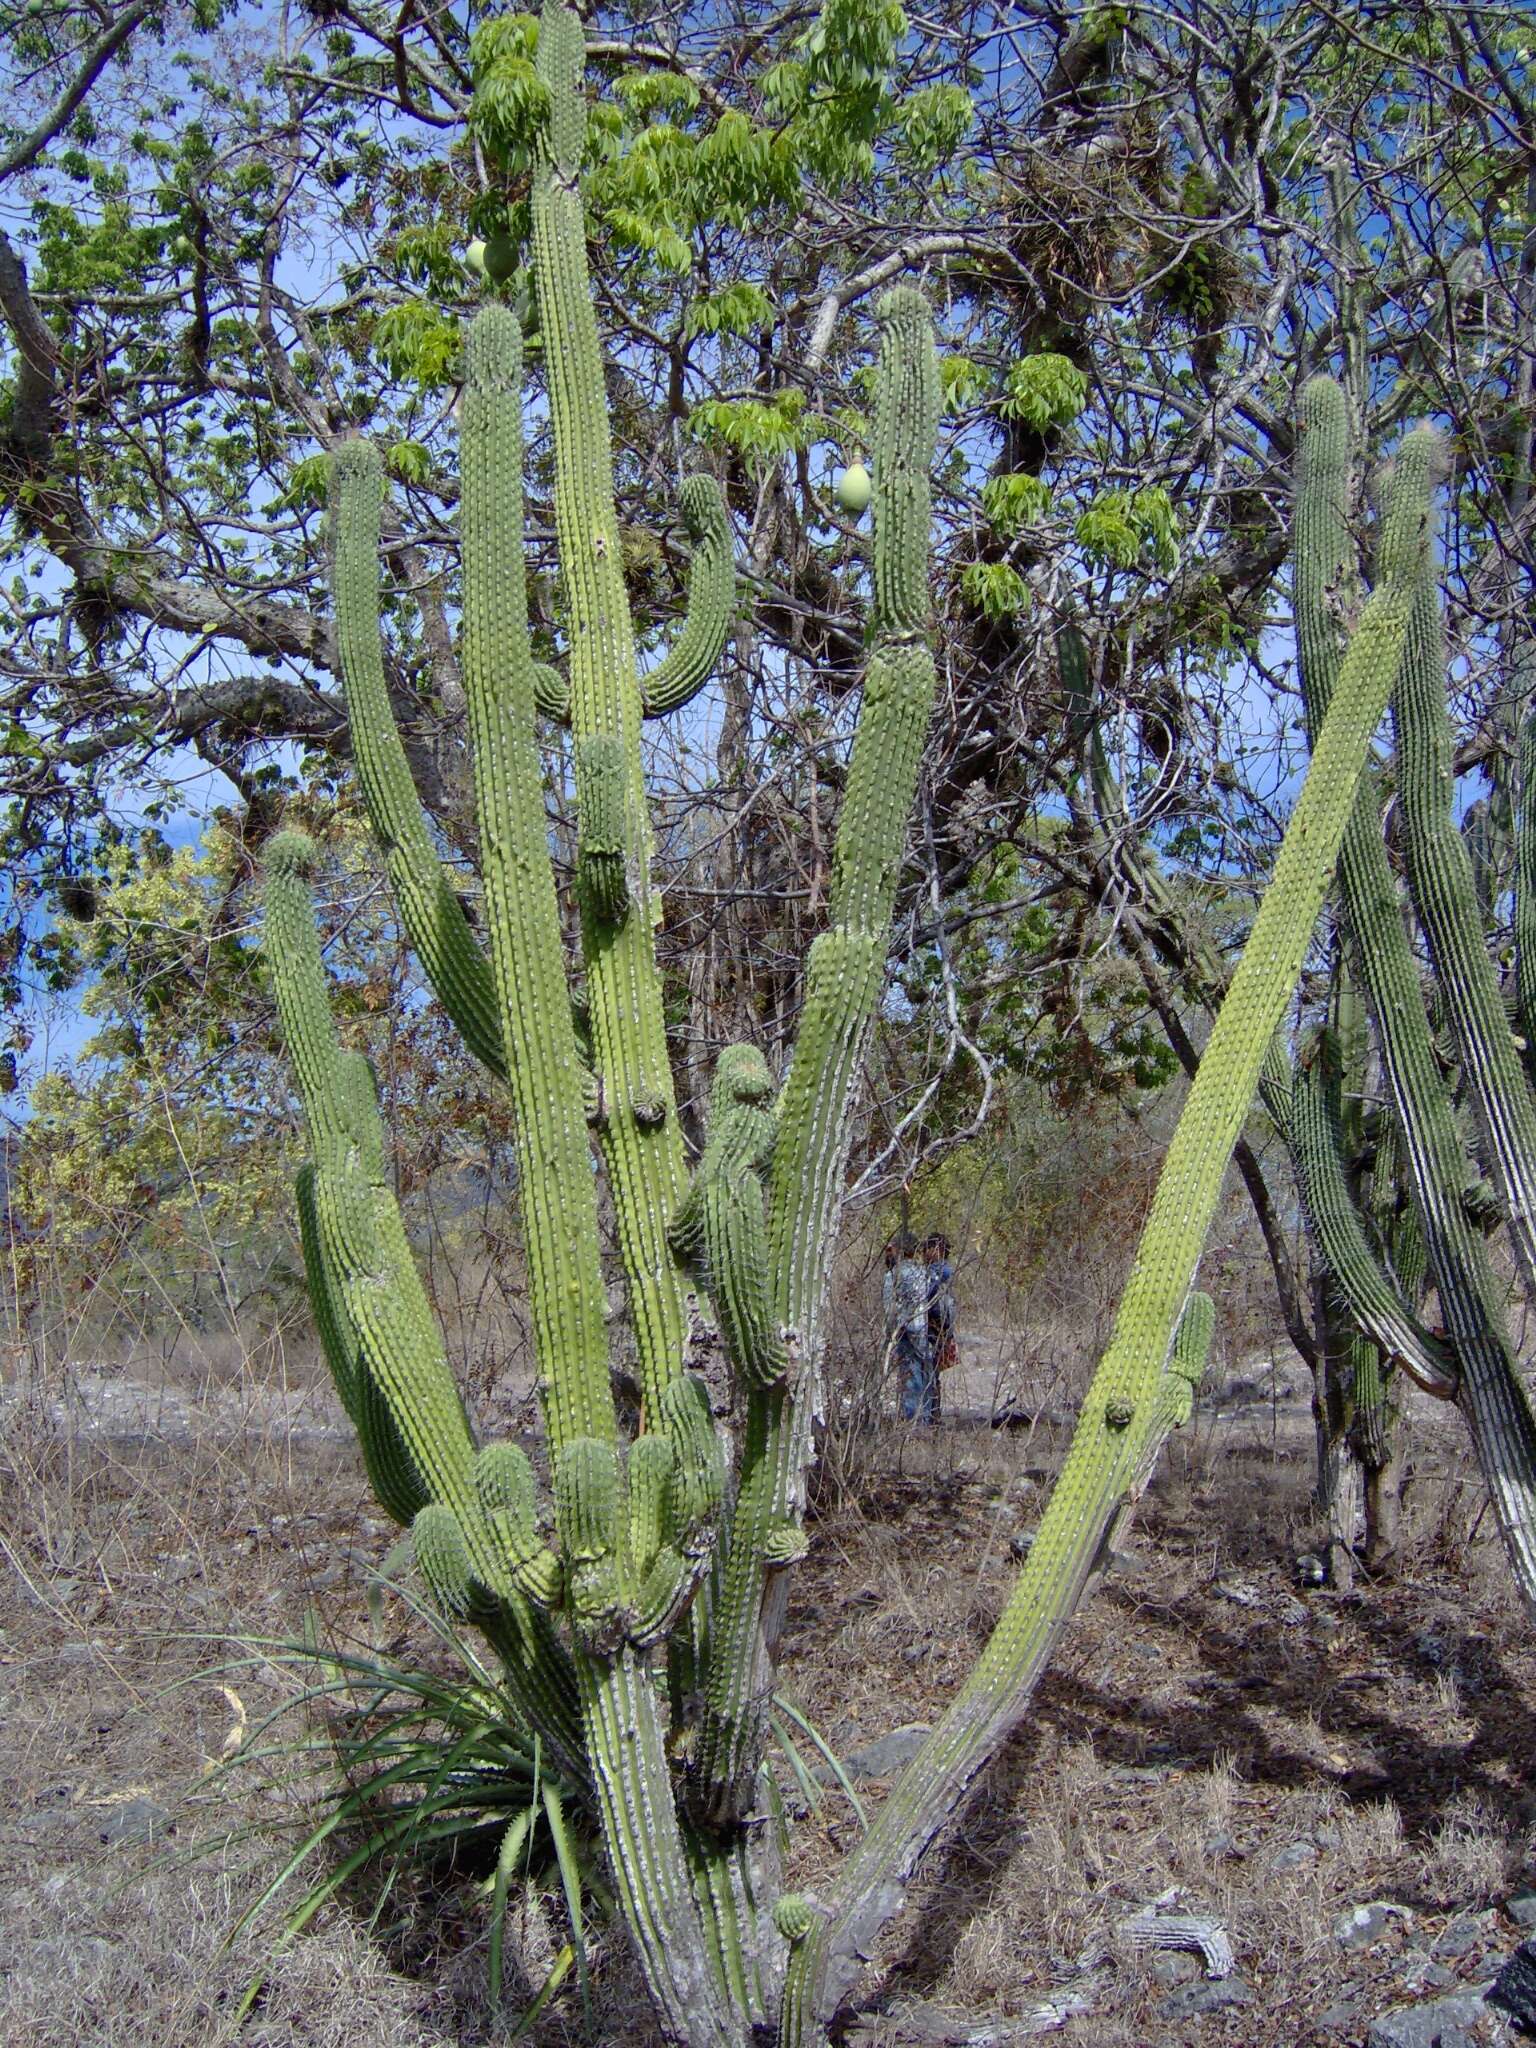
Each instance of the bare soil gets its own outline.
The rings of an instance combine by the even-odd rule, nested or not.
[[[1516,1611],[1455,1416],[1416,1414],[1402,1558],[1395,1576],[1343,1598],[1299,1580],[1294,1559],[1310,1547],[1310,1428],[1298,1373],[1249,1367],[1219,1388],[1171,1448],[1126,1548],[1076,1621],[1023,1729],[981,1784],[950,1853],[930,1871],[871,1983],[853,2037],[870,2048],[968,2039],[986,2021],[1007,2041],[1070,1992],[1088,2006],[1053,2035],[1097,2048],[1235,2042],[1266,2048],[1359,2042],[1380,2012],[1485,1979],[1521,1937],[1502,1905],[1531,1874],[1536,1843],[1536,1645]],[[219,2043],[278,1921],[272,1911],[225,1953],[226,1933],[304,1819],[301,1792],[282,1756],[232,1775],[219,1767],[292,1687],[249,1643],[296,1635],[309,1604],[366,1638],[366,1580],[395,1533],[372,1508],[340,1415],[307,1367],[288,1381],[163,1380],[106,1371],[0,1383],[0,2033],[8,2048]],[[955,1375],[940,1429],[880,1428],[850,1481],[823,1499],[789,1616],[782,1684],[841,1755],[940,1712],[1000,1610],[1064,1441],[1066,1416],[1025,1383],[996,1400],[1000,1358],[981,1345]],[[517,1993],[500,2016],[485,2002],[485,1899],[471,1879],[449,1877],[351,1893],[277,1959],[240,2039],[256,2048],[433,2048],[510,2039]],[[1213,1916],[1228,1931],[1248,2004],[1181,2013],[1199,1961],[1134,1952],[1116,1930],[1127,1914],[1171,1894],[1174,1909]],[[535,2044],[652,2041],[622,1941],[598,1937],[591,2022],[571,1991],[532,2030]],[[798,1827],[795,1880],[815,1890],[859,1826],[844,1793],[829,1787]],[[550,1900],[519,1902],[514,1961],[534,1983],[556,1937]],[[1341,1949],[1334,1924],[1352,1905],[1396,1904],[1374,1945]]]

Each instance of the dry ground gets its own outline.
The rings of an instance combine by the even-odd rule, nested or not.
[[[1175,1443],[1124,1555],[1073,1626],[1030,1719],[973,1799],[958,1844],[897,1931],[857,2037],[870,2045],[965,2038],[965,2023],[1020,2017],[1076,1986],[1093,2007],[1052,2037],[1081,2044],[1358,2043],[1371,2017],[1406,1999],[1479,1979],[1519,1938],[1498,1907],[1532,1871],[1536,1648],[1516,1615],[1453,1417],[1419,1425],[1400,1574],[1348,1600],[1298,1586],[1291,1561],[1309,1539],[1307,1425],[1294,1385],[1251,1375]],[[258,1664],[219,1675],[245,1638],[293,1635],[311,1597],[346,1626],[365,1627],[364,1581],[392,1533],[369,1509],[354,1453],[312,1375],[160,1380],[136,1365],[134,1383],[102,1375],[0,1384],[0,2040],[9,2048],[196,2048],[222,2040],[261,1943],[219,1944],[254,1884],[279,1866],[278,1837],[210,1843],[299,1817],[281,1763],[225,1783],[209,1765],[282,1696],[282,1674]],[[1060,1447],[1060,1425],[1001,1431],[962,1414],[986,1375],[975,1360],[940,1431],[878,1433],[856,1485],[823,1502],[789,1619],[783,1684],[843,1754],[898,1726],[932,1720],[995,1619]],[[278,1963],[241,2039],[256,2048],[416,2048],[510,2037],[484,2001],[484,1902],[468,1882],[392,1893],[372,1934],[361,1896],[325,1915]],[[1171,1889],[1227,1926],[1251,2004],[1184,2018],[1163,2008],[1192,1964],[1126,1953],[1114,1922]],[[650,2041],[622,1944],[599,1942],[591,2032],[573,1994],[534,2030],[535,2043]],[[858,1824],[837,1791],[800,1824],[797,1878],[814,1888]],[[1406,1906],[1374,1948],[1342,1953],[1331,1930],[1347,1907],[1377,1899]],[[527,1967],[550,1953],[549,1911],[533,1898],[520,1915]]]

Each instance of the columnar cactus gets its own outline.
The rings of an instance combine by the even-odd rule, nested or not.
[[[292,832],[270,845],[266,947],[314,1153],[299,1186],[301,1230],[322,1339],[381,1501],[412,1530],[420,1570],[435,1599],[482,1630],[502,1662],[509,1696],[589,1804],[666,2041],[701,2048],[816,2042],[913,1866],[1013,1721],[1105,1543],[1145,1483],[1164,1433],[1186,1417],[1211,1334],[1210,1304],[1189,1291],[1225,1166],[1307,946],[1363,760],[1401,656],[1428,495],[1428,449],[1409,444],[1388,523],[1395,564],[1355,632],[1279,864],[1181,1119],[1116,1327],[1058,1488],[1008,1609],[975,1671],[825,1902],[783,1891],[763,1810],[765,1713],[786,1569],[803,1551],[803,1480],[818,1403],[822,1320],[859,1060],[883,984],[892,908],[933,693],[927,536],[940,396],[929,310],[912,289],[882,299],[876,390],[871,656],[835,846],[829,927],[812,945],[800,1034],[782,1088],[750,1045],[721,1054],[704,1157],[688,1174],[663,1030],[640,722],[687,701],[721,650],[733,608],[726,509],[706,479],[685,484],[685,516],[698,544],[688,618],[671,656],[641,680],[623,583],[602,366],[584,256],[582,34],[574,12],[546,0],[537,55],[548,107],[532,174],[533,253],[555,455],[556,527],[569,606],[565,674],[531,660],[523,557],[521,335],[510,310],[490,305],[467,332],[461,428],[464,668],[484,897],[484,951],[437,857],[391,717],[376,631],[380,463],[361,442],[336,455],[333,506],[337,626],[360,780],[408,933],[451,1018],[512,1098],[549,1497],[518,1446],[474,1442],[390,1188],[372,1076],[337,1044],[307,889],[314,849]],[[564,955],[536,720],[566,720],[576,784],[581,1030]],[[591,1150],[594,1134],[610,1193],[641,1383],[640,1433],[630,1442],[615,1404]],[[710,1345],[701,1292],[711,1303],[741,1422],[729,1478],[699,1362]]]
[[[1483,1232],[1469,1205],[1470,1169],[1443,1074],[1380,825],[1379,804],[1368,783],[1345,834],[1339,864],[1341,897],[1361,987],[1369,1003],[1428,1261],[1447,1327],[1455,1397],[1466,1413],[1518,1586],[1527,1604],[1536,1607],[1536,1421],[1514,1357]],[[1303,690],[1313,728],[1329,708],[1343,672],[1341,599],[1354,581],[1354,544],[1348,520],[1352,458],[1347,403],[1338,387],[1320,378],[1307,387],[1296,511],[1294,593]],[[1405,590],[1412,607],[1397,710],[1400,735],[1410,744],[1403,793],[1407,831],[1415,840],[1411,869],[1430,890],[1432,918],[1446,962],[1456,956],[1457,876],[1435,819],[1448,803],[1445,756],[1424,707],[1438,611],[1429,531],[1394,535],[1389,515],[1377,562],[1378,587]],[[1482,976],[1471,973],[1457,991],[1456,1014],[1482,1068],[1489,1111],[1507,1128],[1510,1109],[1496,1077],[1505,1071],[1476,991]],[[1398,463],[1419,460],[1410,435]],[[1411,1345],[1399,1353],[1406,1365],[1424,1361]],[[1348,1285],[1348,1263],[1334,1269]]]
[[[1484,938],[1483,919],[1468,848],[1453,819],[1453,746],[1447,702],[1447,662],[1441,601],[1432,545],[1427,543],[1403,666],[1393,697],[1398,791],[1403,823],[1403,847],[1411,896],[1426,940],[1481,1137],[1479,1152],[1505,1213],[1510,1240],[1530,1297],[1536,1300],[1536,1104]]]

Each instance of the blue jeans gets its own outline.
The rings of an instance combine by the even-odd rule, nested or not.
[[[900,1411],[902,1419],[931,1425],[936,1419],[937,1403],[937,1377],[934,1361],[926,1341],[903,1330],[894,1346],[900,1381]]]

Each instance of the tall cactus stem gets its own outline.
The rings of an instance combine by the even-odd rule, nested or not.
[[[1312,936],[1375,727],[1382,717],[1402,655],[1428,501],[1431,447],[1412,436],[1393,489],[1381,581],[1355,630],[1271,879],[1191,1086],[1162,1169],[1107,1351],[1090,1385],[1066,1460],[1008,1605],[969,1679],[895,1787],[840,1875],[834,1911],[793,1953],[780,2048],[810,2048],[856,1974],[926,1847],[1026,1705],[1031,1690],[1148,1458],[1149,1440],[1169,1408],[1161,1384],[1227,1166]]]
[[[1367,794],[1350,819],[1338,858],[1341,893],[1362,987],[1374,1017],[1385,1078],[1404,1144],[1406,1161],[1457,1372],[1459,1401],[1466,1414],[1517,1585],[1528,1605],[1536,1609],[1536,1421],[1510,1345],[1486,1245],[1465,1211],[1467,1163],[1438,1059],[1372,792]],[[1304,392],[1302,448],[1297,498],[1294,591],[1303,691],[1313,729],[1332,714],[1359,632],[1341,660],[1342,616],[1347,599],[1353,546],[1348,520],[1350,458],[1348,409],[1342,391],[1326,379],[1315,379]],[[1417,434],[1403,443],[1381,546],[1373,605],[1411,569],[1410,598],[1417,602],[1428,538],[1427,526],[1410,537],[1392,531],[1392,513],[1403,490],[1403,471],[1410,458],[1425,466],[1429,452]]]
[[[331,517],[332,577],[337,639],[358,776],[407,936],[440,1000],[473,1055],[498,1076],[505,1073],[498,1014],[489,966],[434,846],[391,709],[380,635],[379,602],[380,531],[384,476],[379,453],[366,441],[355,439],[341,444],[332,461]]]
[[[594,1057],[606,1110],[598,1135],[613,1189],[621,1254],[628,1279],[641,1385],[648,1413],[681,1366],[687,1331],[686,1290],[664,1234],[684,1190],[685,1177],[654,950],[656,902],[649,872],[651,844],[641,771],[641,697],[622,566],[601,350],[586,261],[586,226],[578,176],[587,122],[581,88],[584,48],[580,21],[569,8],[547,0],[540,18],[537,66],[549,94],[550,116],[539,145],[532,191],[534,271],[543,334],[561,339],[544,353],[555,454],[555,520],[569,616],[567,665],[579,811],[585,820],[591,805],[584,784],[597,761],[623,760],[618,859],[624,874],[627,914],[616,923],[602,902],[586,908],[582,931]],[[603,793],[604,865],[613,867],[612,792]],[[600,754],[583,750],[594,738],[603,742]]]
[[[513,314],[493,305],[469,329],[462,427],[462,511],[466,604],[464,658],[494,977],[508,1076],[517,1112],[516,1138],[536,1348],[552,1445],[583,1437],[615,1438],[596,1206],[585,1113],[585,1088],[570,1011],[536,732],[522,557],[521,337]]]
[[[1459,1051],[1465,1085],[1476,1108],[1485,1163],[1506,1211],[1509,1235],[1529,1298],[1536,1301],[1536,1103],[1510,1027],[1493,962],[1488,954],[1468,850],[1453,818],[1454,752],[1447,702],[1447,656],[1434,548],[1427,544],[1394,705],[1404,855],[1409,884]]]

